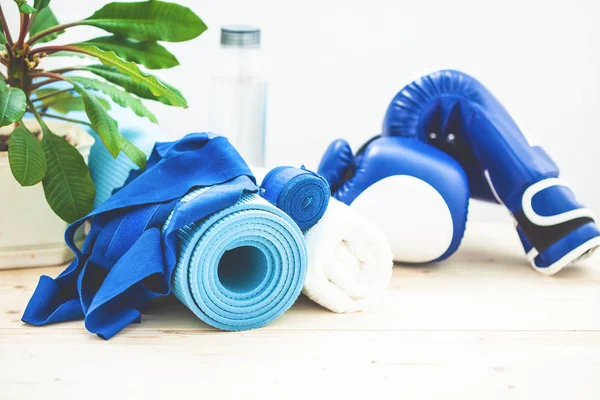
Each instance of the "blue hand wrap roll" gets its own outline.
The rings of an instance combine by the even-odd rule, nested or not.
[[[265,177],[261,185],[262,195],[266,200],[275,205],[291,217],[302,230],[308,229],[317,223],[326,211],[331,193],[329,185],[325,179],[319,175],[304,168],[283,166],[274,168]]]
[[[203,321],[214,327],[225,330],[244,330],[264,326],[279,316],[292,305],[301,292],[307,269],[307,251],[302,233],[287,215],[255,194],[245,193],[236,204],[179,230],[178,236],[179,250],[172,280],[173,293]],[[194,191],[184,197],[181,202],[191,201],[207,189],[202,188]],[[167,229],[170,222],[169,218],[162,229]]]

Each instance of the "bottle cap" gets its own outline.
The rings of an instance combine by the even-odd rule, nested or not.
[[[254,26],[242,25],[229,25],[221,28],[221,46],[248,47],[260,47],[260,29]]]

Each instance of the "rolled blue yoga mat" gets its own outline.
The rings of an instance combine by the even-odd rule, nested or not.
[[[324,214],[327,208],[331,194],[330,187],[326,180],[319,175],[304,168],[284,166],[274,168],[266,175],[261,184],[262,196],[268,201],[290,216],[302,230],[308,229],[318,222]]]
[[[245,193],[236,204],[195,223],[186,226],[178,231],[179,250],[172,280],[172,291],[175,296],[207,324],[222,330],[245,330],[259,327],[267,324],[279,316],[292,305],[301,292],[307,269],[307,249],[302,233],[298,227],[286,214],[255,194]],[[209,188],[199,188],[184,196],[180,202],[187,202]],[[162,229],[167,228],[171,220],[169,216]]]

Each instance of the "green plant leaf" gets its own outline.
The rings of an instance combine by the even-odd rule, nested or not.
[[[50,8],[46,7],[38,11],[36,15],[35,19],[30,29],[30,37],[42,31],[53,27],[60,24],[59,22],[54,14]],[[65,31],[59,31],[43,37],[36,42],[41,43],[48,42],[56,38]]]
[[[177,58],[165,48],[161,45],[155,42],[143,41],[137,41],[117,36],[106,36],[93,39],[82,43],[92,45],[104,51],[113,51],[122,59],[143,65],[149,69],[160,69],[171,68],[179,65]]]
[[[1,28],[0,30],[0,44],[4,44],[3,45],[8,43],[7,40],[7,39],[3,31],[2,30]]]
[[[40,106],[38,108],[48,107],[62,114],[66,114],[72,111],[85,111],[85,105],[82,96],[75,96],[71,93],[63,92],[54,96],[43,99]],[[110,103],[103,98],[97,97],[98,102],[107,110],[110,110]]]
[[[146,168],[147,154],[142,151],[130,142],[125,139],[122,150],[124,154],[140,167],[142,169]]]
[[[115,34],[137,40],[146,41],[156,41],[179,42],[190,40],[198,36],[207,29],[203,21],[192,11],[188,8],[177,4],[158,1],[145,1],[141,2],[129,2],[125,3],[117,2],[109,3],[89,17],[80,23],[94,26]]]
[[[2,92],[8,89],[9,87],[6,82],[2,79],[0,79],[0,92]]]
[[[42,182],[46,199],[51,208],[60,218],[69,223],[73,222],[87,215],[92,209],[95,193],[95,188],[90,175],[89,170],[81,153],[64,139],[51,132],[44,122],[40,120],[43,135],[42,144],[47,163],[47,170],[46,175]]]
[[[96,97],[92,95],[79,84],[69,80],[75,89],[83,99],[86,113],[93,128],[97,133],[106,147],[115,159],[117,157],[122,147],[124,139],[118,130],[118,124],[108,113]]]
[[[14,177],[21,186],[31,186],[41,182],[45,175],[47,167],[45,155],[40,142],[33,133],[28,130],[22,122],[12,131],[9,144],[8,153],[10,168]]]
[[[8,125],[21,119],[26,109],[26,95],[21,89],[10,87],[0,92],[0,127]]]
[[[152,122],[156,123],[158,122],[153,113],[144,106],[140,99],[134,97],[125,91],[108,83],[94,79],[83,77],[71,77],[68,79],[72,82],[76,82],[89,89],[98,90],[109,96],[114,102],[123,107],[127,107],[134,111],[139,116],[148,118]]]
[[[121,72],[130,76],[134,81],[144,83],[153,94],[158,97],[164,96],[169,101],[171,105],[187,108],[187,104],[184,99],[179,96],[173,91],[161,83],[156,77],[142,72],[136,64],[132,62],[126,62],[121,59],[112,51],[103,51],[94,46],[80,44],[66,46],[67,49],[73,49],[98,58],[104,65],[114,66]]]
[[[150,90],[146,84],[135,81],[128,75],[122,73],[115,67],[103,65],[88,65],[79,69],[91,72],[105,79],[106,80],[123,88],[130,93],[142,98],[157,101],[167,105],[172,105],[168,98],[165,96],[155,96]],[[168,88],[180,98],[186,100],[178,90],[162,81],[159,80],[159,83]]]
[[[48,95],[52,93],[57,93],[62,91],[55,88],[42,87],[44,88],[41,88],[37,89],[32,93],[36,95],[36,99],[33,100],[37,100],[37,98]]]
[[[54,100],[52,99],[43,100],[48,102],[41,107],[47,107],[61,114],[65,115],[72,111],[85,111],[85,105],[82,97],[78,96],[73,96],[69,98],[65,96],[61,96]]]
[[[50,0],[34,0],[34,8],[39,11],[49,6]]]
[[[50,108],[63,114],[66,114],[70,111],[81,111],[85,110],[83,99],[79,96],[75,96],[72,92],[74,89],[67,91],[50,88],[42,88],[35,91],[36,99],[33,101],[39,101],[39,103],[35,103],[38,109],[45,108]],[[103,105],[106,110],[110,110],[111,108],[110,103],[106,100],[104,98],[98,97],[98,101]]]
[[[30,6],[27,2],[26,0],[14,0],[17,4],[19,8],[19,11],[24,14],[31,14],[35,12],[35,9]]]
[[[79,68],[82,70],[91,72],[98,76],[102,77],[106,80],[123,88],[127,91],[140,97],[153,100],[158,100],[158,97],[153,95],[148,86],[143,83],[135,81],[128,75],[121,72],[115,67],[99,64],[101,65],[91,65]],[[171,105],[168,101],[167,105]]]

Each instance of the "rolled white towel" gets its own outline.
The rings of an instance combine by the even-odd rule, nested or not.
[[[371,300],[389,286],[392,273],[393,257],[390,247],[384,235],[375,224],[354,209],[332,197],[324,216],[311,228],[304,232],[308,253],[308,268],[306,280],[303,287],[303,293],[313,301],[334,312],[341,313],[349,313],[363,310]],[[257,167],[251,167],[259,186],[270,169]]]
[[[376,225],[354,209],[332,198],[324,215],[318,223],[305,233],[308,252],[308,271],[302,292],[313,301],[334,312],[345,313],[360,311],[364,309],[372,298],[376,296],[389,285],[392,273],[393,259],[390,247],[385,237]]]

